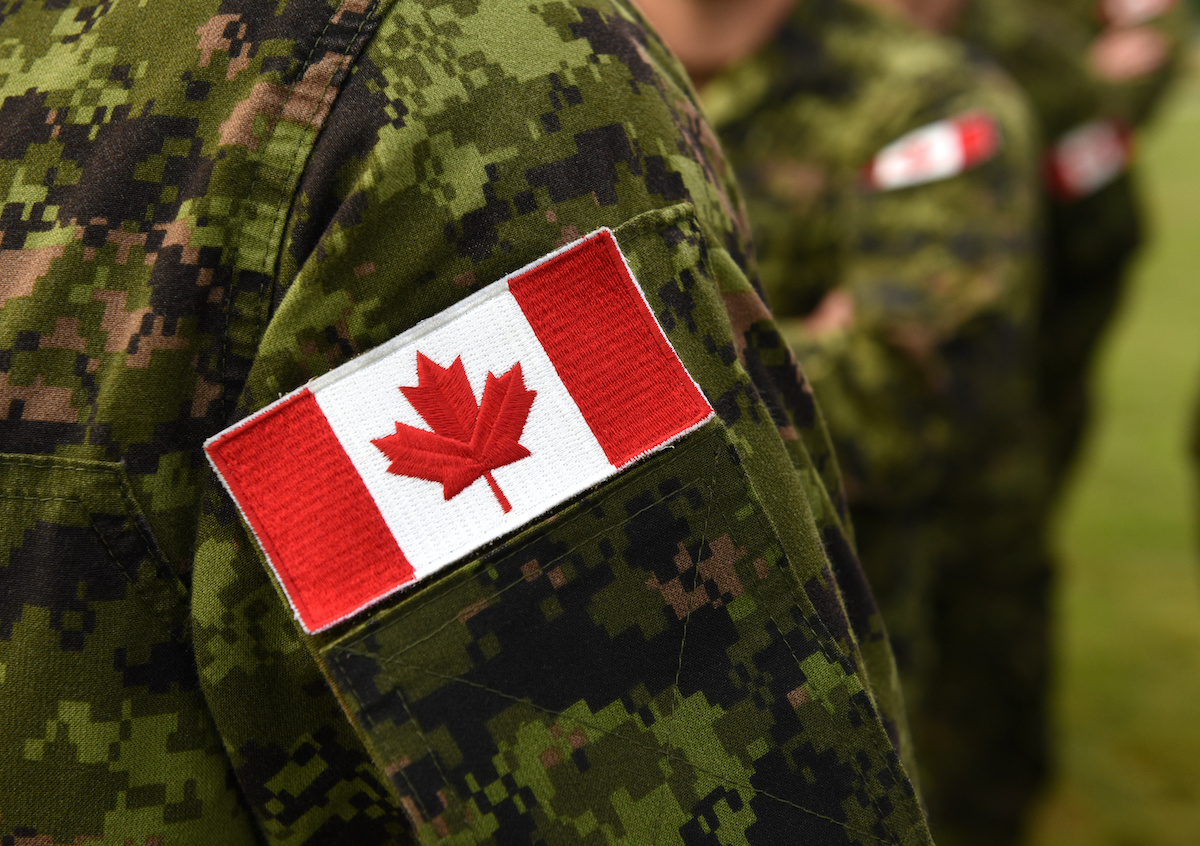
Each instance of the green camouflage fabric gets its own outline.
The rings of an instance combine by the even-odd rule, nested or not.
[[[1163,11],[1132,25],[1120,25],[1106,20],[1105,0],[1046,0],[1052,5],[1069,15],[1091,38],[1089,48],[1095,48],[1096,38],[1120,29],[1138,29],[1160,39],[1166,49],[1162,62],[1140,74],[1119,80],[1108,78],[1097,72],[1094,63],[1088,62],[1090,74],[1100,88],[1102,101],[1105,112],[1121,119],[1131,126],[1141,126],[1152,119],[1172,81],[1179,73],[1195,22],[1189,3],[1179,0],[1164,0]]]
[[[1128,266],[1142,239],[1143,223],[1135,171],[1128,170],[1090,195],[1065,202],[1046,193],[1047,234],[1044,260],[1046,280],[1040,306],[1037,339],[1038,394],[1046,421],[1053,493],[1060,489],[1080,448],[1087,425],[1090,404],[1089,373],[1095,351],[1119,304]],[[957,34],[998,60],[1029,95],[1047,146],[1074,128],[1097,118],[1120,116],[1116,106],[1107,102],[1105,89],[1087,68],[1086,57],[1091,41],[1090,29],[1059,0],[969,0]]]
[[[740,200],[683,72],[627,4],[605,0],[371,0],[18,2],[0,5],[0,232],[1,575],[0,580],[0,839],[15,844],[713,843],[930,844],[908,768],[905,721],[885,632],[853,548],[839,472],[810,389],[761,298]],[[207,437],[525,264],[601,226],[612,227],[658,320],[718,415],[701,430],[439,576],[315,638],[302,635],[241,516],[201,457]]]
[[[1047,195],[1048,234],[1046,256],[1048,282],[1040,308],[1039,351],[1039,393],[1050,427],[1051,474],[1056,492],[1066,480],[1087,430],[1091,402],[1088,384],[1094,355],[1120,303],[1129,266],[1143,238],[1144,222],[1135,163],[1132,168],[1094,193],[1067,203]],[[960,33],[999,60],[1029,94],[1047,141],[1051,143],[1073,127],[1098,117],[1114,118],[1133,128],[1148,122],[1177,73],[1192,28],[1187,3],[1177,3],[1140,26],[1160,34],[1170,48],[1165,63],[1144,75],[1119,84],[1100,77],[1088,59],[1096,38],[1106,30],[1099,0],[971,0]]]
[[[1129,169],[1090,194],[1067,201],[1055,196],[1047,183],[1042,202],[1048,224],[1042,258],[1046,277],[1038,310],[1035,354],[1038,400],[1043,419],[1047,473],[1045,511],[1053,513],[1082,443],[1089,419],[1091,363],[1120,302],[1127,270],[1142,237],[1142,218],[1134,171]],[[1138,120],[1139,116],[1092,73],[1086,60],[1096,29],[1095,19],[1067,0],[969,0],[957,34],[999,61],[1024,89],[1033,105],[1047,150],[1073,128],[1098,119]],[[947,582],[939,604],[951,610],[942,643],[963,657],[974,656],[977,663],[961,662],[965,672],[929,692],[944,704],[967,698],[969,687],[990,681],[993,662],[1010,668],[1015,692],[1044,689],[1049,664],[1046,654],[1054,563],[1051,559],[1039,572],[1030,572],[1024,583],[999,567],[987,568],[983,578]],[[991,739],[988,747],[1007,754],[986,756],[995,764],[987,773],[998,788],[987,792],[952,777],[938,827],[939,844],[1018,842],[1020,818],[1029,806],[1048,763],[1043,721],[1040,734],[1012,734],[1005,713],[1015,701],[1006,690],[975,724],[979,736]],[[934,733],[939,745],[929,754],[948,763],[947,773],[970,774],[978,755],[957,745],[955,736]]]
[[[771,45],[705,87],[704,99],[744,189],[769,302],[779,314],[814,320],[835,296],[851,301],[853,319],[839,331],[810,332],[801,318],[787,328],[825,413],[846,477],[859,552],[887,624],[902,675],[935,841],[973,843],[1013,843],[1046,769],[1049,568],[1045,549],[1046,485],[1041,426],[1034,391],[1032,346],[1040,277],[1038,137],[1024,97],[990,64],[970,60],[961,47],[848,1],[803,1]],[[881,192],[865,185],[860,173],[876,153],[906,132],[975,110],[989,113],[1000,126],[1004,146],[996,157],[959,176]]]
[[[1089,361],[1120,300],[1123,280],[1144,226],[1135,185],[1122,180],[1096,197],[1052,211],[1057,236],[1052,254],[1060,279],[1075,279],[1057,299],[1050,302],[1046,319],[1047,337],[1052,331],[1058,340],[1046,338],[1043,371],[1048,375],[1042,396],[1051,409],[1066,411],[1058,438],[1061,473],[1067,470],[1086,425],[1088,400],[1086,381]],[[1167,3],[1163,12],[1138,23],[1135,28],[1161,38],[1167,49],[1163,62],[1140,75],[1118,81],[1103,77],[1084,53],[1085,65],[1098,90],[1102,112],[1138,128],[1151,121],[1171,84],[1178,75],[1196,23],[1188,2]],[[1092,51],[1100,38],[1119,28],[1106,22],[1101,0],[1048,0],[1092,40],[1083,48],[1072,38],[1076,50]],[[1087,273],[1092,275],[1095,294],[1083,291]]]
[[[996,0],[965,0],[954,34],[990,55],[1007,70],[1027,94],[1040,126],[1044,142],[1051,142],[1078,125],[1090,120],[1102,112],[1101,91],[1084,64],[1084,55],[1090,41],[1088,29],[1065,8],[1065,0],[1017,0],[1009,4]]]

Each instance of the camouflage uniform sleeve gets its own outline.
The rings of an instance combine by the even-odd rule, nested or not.
[[[787,88],[755,95],[756,76],[779,77],[788,59],[768,53],[708,87],[705,92],[739,175],[743,177],[767,292],[776,311],[789,317],[787,332],[821,401],[854,502],[897,505],[919,501],[938,483],[938,471],[964,432],[978,430],[981,421],[1005,418],[997,409],[1029,389],[1017,386],[1020,356],[969,347],[982,339],[1015,338],[1027,332],[1037,291],[1037,147],[1032,118],[1022,96],[1000,72],[985,64],[972,64],[952,45],[847,4],[831,4],[820,17],[808,22],[802,10],[772,52],[789,51],[822,71],[807,71]],[[872,186],[865,174],[874,157],[894,141],[967,115],[983,115],[999,129],[1001,148],[981,164],[899,186]]]
[[[985,420],[1005,427],[1012,416],[1005,408],[1029,405],[1025,355],[1040,280],[1037,262],[1037,153],[1032,120],[1019,93],[995,70],[964,65],[963,72],[973,82],[959,94],[914,115],[914,123],[928,123],[974,113],[987,115],[999,129],[1003,145],[993,159],[956,176],[911,187],[871,189],[859,180],[849,185],[840,289],[850,295],[852,317],[848,326],[815,336],[796,323],[792,337],[813,382],[859,502],[892,503],[897,492],[919,497],[939,481],[929,472],[955,454],[977,454],[979,444],[999,435]]]
[[[1144,224],[1128,127],[1121,119],[1121,109],[1088,68],[1088,53],[1097,27],[1097,5],[1045,0],[978,0],[970,4],[959,34],[994,57],[1017,80],[1032,102],[1043,136],[1044,200],[1047,222],[1044,251],[1045,285],[1039,304],[1035,351],[1038,399],[1045,421],[1052,492],[1058,489],[1079,448],[1089,412],[1088,372],[1093,354],[1121,299],[1128,264],[1142,240]]]
[[[681,73],[627,8],[603,2],[202,2],[14,4],[1,17],[0,189],[6,194],[0,257],[0,436],[0,688],[0,835],[6,842],[385,843],[411,840],[697,842],[720,828],[722,840],[928,843],[921,811],[888,734],[898,713],[876,707],[890,684],[888,652],[843,524],[837,476],[807,385],[756,292],[737,199]],[[201,443],[278,395],[368,350],[534,258],[603,225],[613,227],[659,322],[719,414],[705,429],[448,574],[319,639],[304,639],[267,573],[259,548],[204,462]]]
[[[275,299],[235,413],[240,417],[448,307],[509,272],[601,226],[611,226],[654,314],[718,417],[685,440],[417,588],[317,637],[301,636],[238,512],[214,481],[205,493],[195,563],[193,621],[201,682],[245,795],[271,841],[312,841],[390,821],[378,788],[386,784],[421,842],[694,842],[710,836],[731,842],[928,843],[923,816],[888,731],[895,716],[878,708],[882,692],[895,686],[888,662],[868,664],[859,643],[887,651],[844,526],[838,481],[807,385],[747,275],[752,267],[737,198],[681,72],[631,11],[619,3],[395,3],[384,10],[306,163],[288,220]]]
[[[1037,117],[1044,142],[1053,142],[1073,128],[1094,118],[1102,110],[1096,83],[1087,73],[1081,62],[1088,45],[1088,31],[1068,11],[1047,0],[1014,0],[1008,3],[997,0],[974,0],[966,5],[954,35],[981,48],[1011,74],[1027,95]]]

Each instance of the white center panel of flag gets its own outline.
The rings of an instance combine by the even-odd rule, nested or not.
[[[881,186],[893,188],[905,187],[927,181],[932,181],[956,174],[963,169],[963,154],[958,138],[950,125],[940,124],[915,131],[889,146],[880,153],[876,166],[876,178]]]
[[[316,401],[376,503],[383,518],[420,579],[499,535],[525,524],[562,498],[564,492],[585,489],[611,475],[613,468],[572,399],[555,374],[554,367],[507,288],[498,285],[450,323],[440,325],[349,376],[313,390]],[[537,393],[519,441],[531,455],[491,472],[513,509],[506,514],[483,477],[447,501],[441,483],[389,473],[389,460],[372,441],[394,432],[397,421],[423,430],[429,427],[399,388],[418,385],[417,361],[419,352],[446,369],[460,356],[477,403],[481,400],[488,373],[501,376],[519,362],[525,387]]]

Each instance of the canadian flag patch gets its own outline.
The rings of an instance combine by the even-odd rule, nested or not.
[[[863,168],[862,177],[867,187],[881,191],[904,188],[950,178],[980,165],[994,157],[1001,148],[1002,138],[999,127],[990,115],[981,111],[971,111],[952,118],[930,124],[907,133],[886,146]]]
[[[1046,153],[1046,170],[1050,189],[1060,200],[1071,201],[1091,195],[1110,183],[1126,170],[1132,156],[1132,140],[1129,130],[1118,121],[1103,119],[1086,123],[1071,130],[1060,138]]]
[[[206,442],[208,457],[254,532],[302,627],[310,634],[329,628],[520,526],[709,421],[714,411],[686,370],[652,314],[610,230],[602,229],[491,285],[370,352],[317,379]]]
[[[1126,27],[1133,26],[1153,20],[1164,15],[1174,7],[1178,0],[1100,0],[1100,14],[1103,20],[1110,25]]]

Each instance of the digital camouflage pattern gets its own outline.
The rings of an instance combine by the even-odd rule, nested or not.
[[[624,3],[498,0],[74,2],[6,3],[0,12],[0,186],[5,193],[0,260],[0,399],[4,413],[0,535],[0,837],[15,844],[518,842],[575,843],[770,843],[804,834],[810,843],[930,843],[902,755],[905,724],[888,643],[851,543],[837,467],[809,388],[760,297],[739,199],[682,72]],[[530,261],[601,226],[612,226],[662,326],[719,415],[705,428],[445,575],[317,638],[303,638],[236,509],[204,463],[199,445],[213,433]]]
[[[794,319],[788,325],[818,392],[854,502],[894,508],[925,500],[938,484],[951,451],[979,451],[972,438],[993,442],[997,434],[977,429],[1021,394],[1021,356],[984,356],[982,346],[1027,327],[1038,292],[1034,136],[1021,96],[997,71],[971,64],[957,47],[848,0],[810,0],[799,4],[773,43],[704,87],[704,100],[747,198],[764,287],[774,311],[788,317],[813,316],[834,290],[849,293],[853,318],[845,328],[808,332]],[[959,176],[899,190],[875,190],[866,185],[861,171],[877,152],[909,131],[974,110],[983,110],[998,122],[1004,141],[997,157]],[[979,348],[971,367],[993,367],[986,376],[963,369],[972,344]]]
[[[1089,32],[1064,6],[1065,0],[1017,0],[1009,4],[994,0],[966,0],[953,33],[998,61],[1027,94],[1040,127],[1043,143],[1049,143],[1075,127],[1096,117],[1102,110],[1099,87],[1087,70],[1084,60]]]
[[[704,88],[704,99],[745,191],[768,299],[779,313],[799,318],[789,323],[791,339],[815,388],[845,472],[859,550],[888,627],[902,675],[935,841],[972,843],[1011,843],[1045,769],[1049,570],[1044,547],[1046,481],[1031,358],[1040,275],[1038,135],[1023,97],[1003,74],[949,42],[845,0],[803,0],[772,44]],[[891,191],[875,191],[862,180],[862,169],[882,148],[911,130],[976,110],[992,115],[1001,129],[1004,145],[996,157],[960,175]],[[832,329],[824,324],[831,302],[853,317]]]
[[[1062,318],[1055,325],[1063,340],[1047,352],[1060,360],[1052,369],[1048,361],[1045,370],[1052,377],[1043,391],[1047,402],[1054,402],[1055,391],[1064,391],[1078,410],[1067,418],[1069,427],[1062,434],[1064,461],[1069,462],[1080,432],[1086,425],[1086,387],[1075,374],[1088,372],[1088,362],[1119,301],[1123,278],[1143,225],[1137,199],[1126,187],[1124,195],[1063,210],[1058,215],[1079,217],[1077,224],[1059,223],[1065,247],[1058,260],[1064,279],[1077,263],[1082,269],[1074,272],[1082,280],[1084,271],[1094,273],[1109,285],[1101,285],[1097,294],[1088,297],[1077,292],[1061,308],[1065,312],[1068,307],[1081,313],[1077,322]],[[1089,40],[1083,49],[1086,68],[1098,87],[1102,113],[1119,118],[1132,127],[1142,127],[1152,119],[1174,79],[1178,76],[1194,28],[1194,17],[1187,2],[1165,2],[1143,20],[1123,22],[1107,20],[1104,0],[1047,0],[1071,18]],[[1164,50],[1160,61],[1138,74],[1118,79],[1101,72],[1097,55],[1105,38],[1132,32]],[[1117,243],[1126,246],[1126,253],[1117,257],[1116,273],[1099,262],[1112,257],[1102,246],[1102,236],[1117,235],[1119,225],[1126,233]]]
[[[1127,25],[1106,20],[1103,0],[1050,0],[1088,35],[1085,62],[1098,87],[1104,114],[1116,116],[1132,127],[1141,127],[1151,122],[1172,82],[1179,74],[1196,22],[1187,2],[1163,2],[1161,13]],[[1044,391],[1052,402],[1053,391],[1066,389],[1068,394],[1084,395],[1074,403],[1083,410],[1076,413],[1062,436],[1066,450],[1072,450],[1086,424],[1086,385],[1070,384],[1071,375],[1081,370],[1086,374],[1088,360],[1119,301],[1122,282],[1132,256],[1127,256],[1117,268],[1119,275],[1109,283],[1109,293],[1088,298],[1085,304],[1077,293],[1074,306],[1084,305],[1081,322],[1068,324],[1065,320],[1058,323],[1067,353],[1055,371],[1046,370],[1056,376]],[[1100,71],[1097,55],[1104,39],[1132,31],[1141,39],[1161,45],[1162,58],[1142,73],[1116,79]],[[1061,261],[1065,273],[1073,262],[1082,263],[1092,252],[1106,258],[1098,237],[1113,232],[1114,224],[1122,221],[1116,208],[1123,203],[1115,198],[1106,202],[1113,207],[1100,221],[1105,224],[1094,234],[1100,214],[1087,207],[1065,212],[1079,215],[1082,221],[1068,230],[1079,233],[1070,241],[1071,251]],[[1126,243],[1131,254],[1140,240],[1132,236],[1143,229],[1136,195],[1124,199]],[[1110,278],[1112,270],[1096,265],[1088,268]],[[1072,453],[1068,451],[1063,460],[1069,462]],[[1050,353],[1062,353],[1062,347]]]

